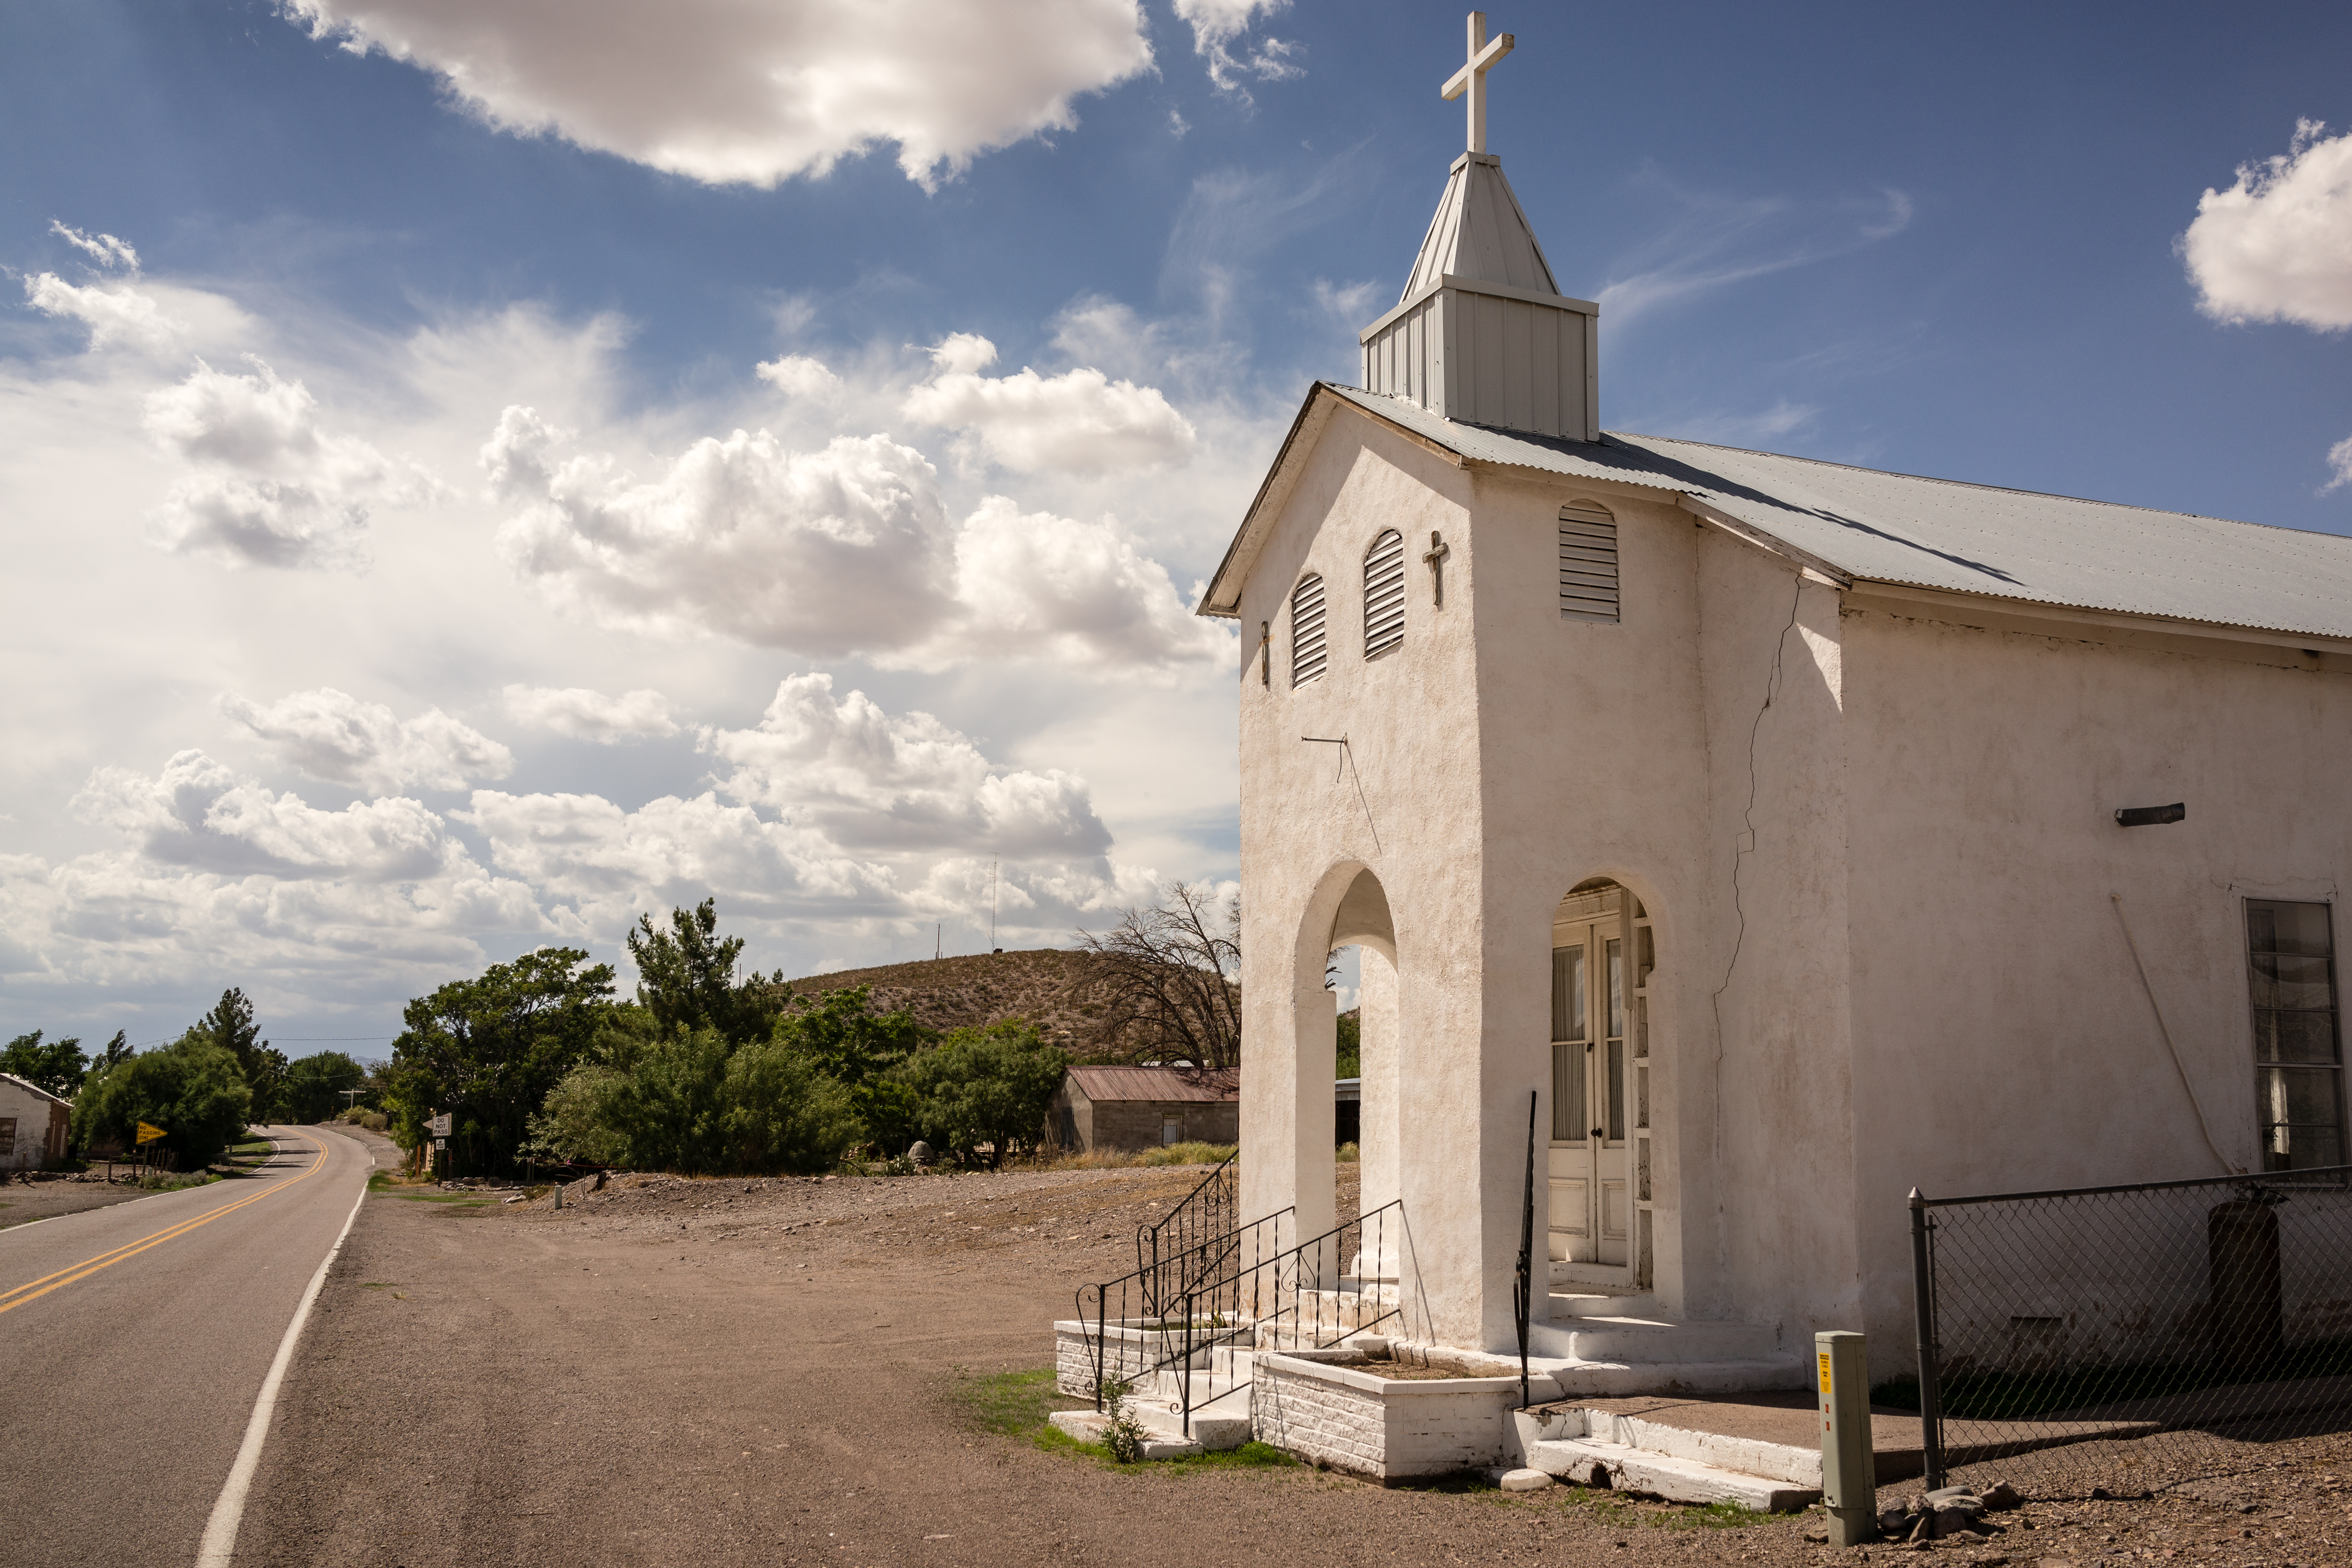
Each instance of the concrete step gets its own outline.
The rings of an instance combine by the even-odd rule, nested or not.
[[[1187,1381],[1190,1384],[1193,1426],[1197,1435],[1202,1417],[1238,1418],[1246,1427],[1250,1418],[1251,1384],[1247,1379],[1199,1371],[1184,1373],[1165,1370],[1159,1373],[1149,1398],[1136,1398],[1139,1419],[1156,1420],[1164,1417],[1181,1427]],[[1211,1444],[1212,1447],[1237,1446],[1233,1444]]]
[[[1559,1384],[1561,1398],[1739,1393],[1801,1387],[1802,1368],[1793,1361],[1758,1359],[1689,1362],[1597,1363],[1546,1359],[1540,1368]]]
[[[1612,1294],[1555,1289],[1549,1297],[1549,1317],[1553,1321],[1586,1318],[1613,1318],[1662,1319],[1667,1317],[1654,1293]]]
[[[1731,1502],[1758,1512],[1792,1512],[1810,1506],[1821,1496],[1818,1490],[1622,1443],[1593,1438],[1565,1438],[1535,1442],[1527,1450],[1528,1466],[1581,1485],[1603,1484],[1616,1490],[1654,1496],[1669,1501],[1702,1504]]]
[[[1048,1416],[1051,1425],[1081,1442],[1099,1444],[1106,1441],[1105,1432],[1110,1417],[1105,1413],[1085,1410],[1055,1412]],[[1148,1432],[1140,1446],[1140,1458],[1160,1459],[1189,1457],[1207,1451],[1203,1443],[1151,1428],[1149,1423],[1139,1422]]]
[[[1523,1452],[1539,1441],[1578,1438],[1603,1441],[1816,1491],[1822,1485],[1822,1463],[1819,1448],[1672,1425],[1658,1419],[1601,1408],[1572,1409],[1556,1404],[1538,1409],[1512,1413],[1517,1451]]]
[[[1768,1359],[1777,1350],[1775,1332],[1768,1326],[1732,1322],[1678,1322],[1658,1318],[1596,1315],[1530,1326],[1530,1351],[1549,1357],[1596,1363],[1685,1363]]]

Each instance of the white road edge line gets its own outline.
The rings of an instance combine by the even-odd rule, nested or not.
[[[248,1490],[267,1438],[278,1390],[309,1314],[368,1194],[367,1181],[374,1172],[373,1151],[355,1143],[365,1163],[361,1193],[329,1252],[312,1278],[282,1339],[261,1387],[236,1458],[209,1518],[196,1557],[196,1568],[230,1568]],[[337,1133],[340,1142],[354,1142]]]

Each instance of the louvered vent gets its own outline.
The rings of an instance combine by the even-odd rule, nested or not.
[[[1309,575],[1296,587],[1292,597],[1291,655],[1291,678],[1294,688],[1324,674],[1326,661],[1324,584],[1319,575]]]
[[[1618,622],[1621,617],[1616,522],[1610,513],[1596,507],[1571,505],[1561,508],[1559,529],[1560,615],[1565,618],[1591,622]]]
[[[1391,529],[1377,536],[1365,560],[1365,658],[1375,658],[1402,645],[1404,629],[1404,548],[1402,534]]]

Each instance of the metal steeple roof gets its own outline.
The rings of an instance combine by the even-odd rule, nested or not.
[[[1400,300],[1409,300],[1451,275],[1557,295],[1561,291],[1496,155],[1465,152],[1452,165],[1449,180]]]

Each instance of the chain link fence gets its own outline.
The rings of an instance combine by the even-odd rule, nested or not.
[[[2279,1440],[2352,1429],[2352,1165],[2242,1177],[2004,1195],[1911,1200],[1920,1374],[1878,1390],[1880,1403],[1921,1409],[1930,1486],[2003,1479],[2042,1498],[2127,1497],[2268,1464]]]

